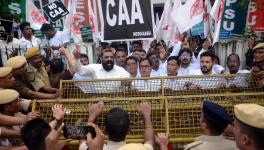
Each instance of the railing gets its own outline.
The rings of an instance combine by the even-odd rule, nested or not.
[[[241,75],[202,76],[178,77],[167,77],[153,78],[131,79],[99,80],[75,81],[70,80],[62,81],[60,87],[64,93],[64,99],[59,101],[53,100],[38,100],[34,101],[33,108],[34,111],[41,111],[42,117],[48,121],[52,119],[51,105],[58,102],[63,104],[67,111],[64,120],[65,123],[76,124],[84,124],[89,115],[88,110],[88,104],[102,101],[104,104],[103,114],[97,118],[96,123],[104,130],[104,115],[110,108],[119,107],[124,109],[128,112],[130,119],[130,130],[127,137],[128,141],[143,141],[144,124],[143,119],[136,111],[136,106],[141,102],[146,101],[151,103],[152,111],[152,121],[154,126],[155,132],[166,132],[170,134],[170,142],[175,143],[180,143],[191,142],[193,138],[201,134],[199,120],[201,112],[202,102],[206,100],[215,102],[226,108],[233,118],[233,106],[240,103],[257,103],[264,106],[264,90],[258,85],[257,78],[253,75],[247,74]]]

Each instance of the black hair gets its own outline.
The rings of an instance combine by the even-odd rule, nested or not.
[[[154,66],[153,65],[149,59],[145,58],[141,59],[139,62],[139,66],[141,63],[142,62],[146,60],[149,62],[150,66]]]
[[[137,44],[141,47],[142,47],[142,42],[140,41],[134,41],[133,40],[132,45]]]
[[[165,48],[167,48],[166,44],[164,40],[160,40],[157,44],[157,46],[161,46]]]
[[[101,42],[100,44],[103,49],[106,49],[109,45],[109,43],[105,42]]]
[[[117,49],[119,44],[121,43],[119,42],[112,42],[110,45],[111,47]]]
[[[62,59],[58,58],[54,59],[50,62],[50,69],[52,74],[54,74],[61,73],[64,69],[64,65]]]
[[[212,122],[205,117],[204,118],[204,119],[207,125],[211,135],[217,136],[222,134],[225,129],[225,128],[218,127],[220,126]]]
[[[128,54],[127,47],[127,45],[125,44],[119,44],[117,50],[124,50],[126,52],[126,56]]]
[[[129,122],[130,124],[129,117],[128,113],[124,110],[120,108],[113,108],[107,112],[105,120],[105,128],[108,134],[109,138],[109,140],[116,142],[124,141],[128,131],[129,127]]]
[[[6,104],[0,104],[0,112],[3,113],[4,111],[4,109],[5,105],[8,105]]]
[[[112,50],[110,49],[106,49],[108,48],[104,49],[101,51],[101,58],[103,55],[103,53],[108,52],[112,52]]]
[[[236,118],[236,119],[238,123],[238,125],[241,130],[241,132],[247,135],[248,135],[249,138],[252,139],[257,149],[263,149],[264,145],[263,139],[264,133],[264,129],[258,128],[248,125]]]
[[[89,60],[88,55],[86,54],[81,53],[80,56],[80,58],[87,58],[85,59]]]
[[[41,29],[40,28],[41,32],[45,32],[50,30],[54,30],[54,29],[51,24],[46,23],[42,24]]]
[[[127,50],[123,49],[123,47],[121,48],[116,49],[115,56],[117,52],[124,52],[127,56]]]
[[[178,56],[181,56],[184,52],[189,53],[192,58],[193,54],[191,50],[187,48],[184,48],[180,50]]]
[[[208,51],[203,52],[200,56],[200,58],[205,57],[211,57],[212,61],[214,61],[215,56],[212,52]]]
[[[51,128],[47,122],[45,122],[45,120],[37,118],[38,119],[34,119],[26,123],[22,128],[20,132],[21,132],[21,137],[24,143],[27,147],[30,150],[45,150],[45,140],[46,136],[50,133],[51,129]]]
[[[28,22],[22,22],[19,27],[20,27],[20,30],[23,31],[26,26],[30,26],[30,23]]]
[[[167,63],[168,62],[172,60],[175,60],[178,66],[179,64],[180,66],[180,61],[178,56],[171,56],[167,59]]]
[[[144,52],[146,55],[146,51],[143,49],[136,49],[132,52],[140,51],[138,52]]]
[[[148,60],[152,55],[156,55],[157,57],[159,56],[155,53],[149,53],[146,57]]]
[[[218,65],[220,65],[220,60],[218,56],[216,55],[214,55],[214,60],[217,60],[218,61]]]
[[[138,63],[138,59],[137,61],[136,57],[132,56],[130,56],[126,58],[125,65],[127,65],[127,61],[129,60],[133,60],[137,63]]]
[[[239,62],[240,62],[240,58],[239,55],[238,55],[234,53],[230,54],[227,58],[227,62],[229,60],[231,56],[236,56]]]

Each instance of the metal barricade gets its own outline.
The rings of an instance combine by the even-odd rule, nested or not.
[[[234,105],[241,103],[257,103],[264,106],[264,90],[259,85],[255,76],[248,74],[241,75],[232,75],[173,77],[147,78],[132,79],[98,80],[77,81],[69,80],[61,81],[60,87],[64,93],[64,99],[59,101],[53,100],[35,100],[33,106],[33,111],[40,111],[45,120],[50,121],[52,117],[51,105],[58,102],[64,104],[64,107],[68,110],[64,120],[65,123],[77,124],[84,123],[88,117],[88,104],[104,101],[104,109],[103,113],[95,122],[104,130],[104,114],[110,109],[116,107],[120,107],[128,111],[130,119],[130,130],[127,137],[128,141],[138,142],[143,141],[144,124],[143,119],[136,111],[136,106],[143,101],[147,101],[151,103],[152,111],[152,121],[156,132],[167,132],[170,136],[170,142],[175,143],[184,143],[193,141],[193,138],[201,134],[199,118],[201,114],[202,102],[206,100],[215,102],[226,108],[232,117],[234,116],[233,109]]]

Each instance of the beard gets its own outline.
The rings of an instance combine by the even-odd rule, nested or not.
[[[205,74],[209,73],[212,69],[211,67],[210,69],[205,66],[202,66],[201,69],[202,73]]]
[[[104,63],[102,63],[102,68],[103,66],[104,70],[108,71],[108,72],[112,70],[114,66],[114,62],[111,60],[109,60]]]
[[[186,65],[190,63],[191,62],[187,59],[184,59],[180,62],[183,62],[181,63]]]
[[[231,67],[229,70],[230,74],[236,74],[238,71],[238,69],[234,67]]]

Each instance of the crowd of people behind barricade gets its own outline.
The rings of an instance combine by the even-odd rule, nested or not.
[[[264,41],[260,42],[249,40],[249,49],[246,55],[246,69],[241,69],[239,55],[232,53],[227,58],[227,69],[221,66],[218,57],[214,53],[210,38],[200,39],[200,43],[194,43],[185,36],[173,46],[169,47],[162,41],[153,40],[148,50],[144,50],[141,41],[132,41],[130,53],[128,53],[126,44],[118,43],[101,43],[101,47],[96,47],[97,55],[95,64],[89,64],[88,55],[80,53],[78,46],[71,55],[67,47],[70,38],[66,33],[56,30],[49,24],[43,24],[41,30],[47,39],[46,43],[47,49],[42,49],[40,40],[34,36],[29,23],[24,22],[19,25],[23,36],[18,41],[11,39],[8,44],[15,42],[22,48],[23,52],[20,56],[17,50],[8,54],[4,67],[0,67],[0,112],[0,145],[2,149],[28,149],[32,150],[47,149],[54,150],[62,148],[66,142],[58,142],[57,138],[62,129],[63,123],[59,129],[54,128],[64,116],[63,105],[54,105],[52,109],[54,120],[49,124],[42,120],[39,112],[30,112],[32,105],[31,99],[58,99],[63,97],[62,91],[59,87],[60,80],[77,80],[131,78],[135,79],[129,84],[124,84],[120,82],[108,82],[98,85],[90,83],[87,90],[85,83],[79,85],[82,91],[93,92],[115,92],[121,89],[135,89],[141,91],[158,91],[160,87],[155,87],[151,80],[139,80],[142,78],[166,76],[200,76],[207,75],[209,80],[189,79],[180,79],[169,78],[165,80],[164,85],[168,88],[174,90],[199,89],[216,88],[220,86],[231,87],[247,87],[247,80],[237,80],[229,78],[228,82],[217,77],[209,79],[209,75],[257,73],[257,86],[263,89],[264,85]],[[233,123],[225,109],[215,103],[204,101],[200,121],[203,135],[195,139],[196,141],[186,146],[185,149],[260,149],[264,147],[261,138],[264,134],[264,107],[254,104],[243,104],[235,106],[235,122]],[[151,110],[150,104],[143,103],[138,105],[138,112],[143,115],[145,123],[144,144],[125,144],[125,138],[129,128],[129,120],[127,112],[120,108],[113,108],[106,114],[105,129],[109,137],[109,142],[104,146],[104,135],[97,125],[93,124],[95,118],[100,115],[103,106],[96,104],[89,107],[89,114],[88,125],[94,127],[96,132],[95,139],[88,133],[86,142],[81,142],[80,150],[89,148],[93,150],[102,149],[153,149],[155,141],[163,149],[167,149],[168,135],[160,132],[155,138],[150,116]],[[235,138],[236,142],[225,139],[222,134],[227,127],[231,130]],[[154,81],[157,86],[161,83]]]

